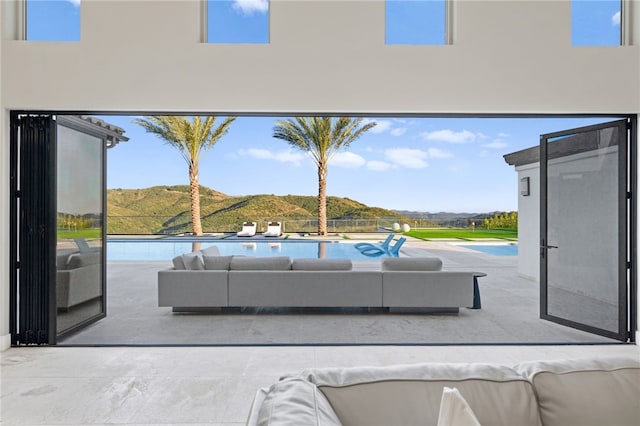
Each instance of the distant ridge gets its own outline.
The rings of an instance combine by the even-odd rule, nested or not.
[[[107,233],[112,234],[177,234],[191,231],[189,187],[185,185],[177,186],[157,186],[141,189],[107,189]],[[243,221],[259,221],[304,219],[315,220],[317,216],[317,197],[292,195],[278,196],[270,194],[239,196],[230,196],[206,187],[200,186],[202,224],[204,232],[236,232]],[[368,219],[387,218],[391,221],[406,222],[410,219],[400,213],[377,207],[371,207],[348,198],[328,196],[327,201],[327,216],[329,220],[346,219]]]
[[[402,210],[393,210],[398,214],[405,217],[413,219],[425,219],[433,222],[439,226],[454,227],[468,227],[471,222],[475,222],[478,227],[484,219],[490,218],[497,214],[506,213],[499,211],[480,213],[474,213],[436,212],[426,212]]]

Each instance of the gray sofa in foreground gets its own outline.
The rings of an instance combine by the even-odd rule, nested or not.
[[[482,364],[431,363],[401,366],[311,369],[296,375],[283,378],[269,387],[258,391],[251,406],[247,426],[305,425],[429,425],[444,424],[453,425],[470,424],[515,426],[601,426],[605,425],[628,426],[640,424],[640,360],[631,358],[616,358],[584,359],[524,362],[513,366]],[[452,400],[443,397],[445,387],[458,389],[462,404],[448,404]],[[469,417],[475,419],[477,423],[469,422]]]
[[[417,308],[457,312],[460,307],[471,307],[474,302],[474,272],[443,271],[440,259],[427,257],[415,258],[390,258],[382,260],[382,270],[374,271],[353,270],[351,261],[347,259],[291,259],[287,257],[220,256],[214,246],[202,251],[180,256],[174,259],[174,268],[158,271],[158,306],[172,307],[174,312],[200,311],[209,308],[242,307],[359,307],[400,309],[407,308]]]

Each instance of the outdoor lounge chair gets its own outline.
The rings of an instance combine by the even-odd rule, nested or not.
[[[256,232],[257,224],[256,222],[244,222],[241,231],[237,232],[237,236],[240,237],[250,237],[255,236]]]
[[[382,243],[378,244],[366,242],[363,242],[357,243],[353,246],[360,251],[365,250],[372,248],[379,248],[385,251],[389,250],[389,246],[394,237],[394,233],[390,233],[387,237]]]
[[[381,256],[386,254],[391,257],[399,257],[399,250],[406,240],[406,237],[401,237],[393,246],[385,250],[381,248],[374,245],[368,248],[360,249],[360,251],[363,255],[371,257],[376,257]]]
[[[393,257],[399,257],[399,252],[401,247],[404,243],[406,240],[405,236],[398,239],[398,240],[388,251],[389,255]]]
[[[263,236],[268,237],[278,237],[282,235],[282,229],[281,222],[269,222],[267,228],[266,232],[263,233]]]

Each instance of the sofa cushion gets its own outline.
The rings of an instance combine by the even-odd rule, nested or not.
[[[81,253],[77,253],[69,256],[66,267],[67,270],[75,269],[87,266],[101,263],[102,258],[102,254],[99,250],[95,252]]]
[[[177,256],[172,259],[172,263],[175,270],[186,270],[186,266],[184,262],[183,258],[180,254],[180,256]]]
[[[217,246],[213,245],[212,245],[201,250],[201,253],[204,257],[204,255],[213,256],[220,256],[220,252]]]
[[[204,269],[207,270],[229,270],[231,260],[232,256],[207,255],[205,254],[203,255]]]
[[[382,271],[440,271],[442,268],[442,260],[436,257],[410,257],[408,258],[385,258],[382,262]]]
[[[190,270],[204,270],[204,264],[202,258],[201,252],[195,252],[191,253],[182,255],[183,260],[185,265],[185,269]]]
[[[481,426],[468,403],[460,393],[457,388],[444,387],[439,412],[437,426]]]
[[[256,424],[260,426],[267,425],[341,425],[330,404],[316,386],[299,378],[291,378],[281,380],[270,387],[260,407]]]
[[[340,420],[344,424],[388,425],[395,424],[437,424],[442,391],[445,386],[459,388],[481,424],[498,425],[541,426],[540,418],[532,384],[524,377],[509,367],[485,364],[449,364],[429,363],[424,364],[401,366],[311,369],[303,373],[308,380],[317,385],[327,398]]]
[[[352,270],[352,261],[349,259],[320,259],[306,258],[304,259],[295,259],[292,261],[291,270],[298,270],[321,271],[342,270]]]
[[[230,263],[230,270],[291,270],[291,262],[290,258],[285,256],[269,257],[257,257],[233,256]]]
[[[545,426],[598,425],[640,425],[640,359],[604,358],[598,359],[590,358],[588,359],[577,359],[531,362],[520,363],[513,368],[530,379],[534,386],[540,409],[540,415]]]

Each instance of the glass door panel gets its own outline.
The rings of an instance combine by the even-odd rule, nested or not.
[[[541,212],[541,317],[566,325],[622,340],[626,339],[627,315],[627,200],[627,160],[626,153],[627,139],[626,120],[541,136],[541,171],[542,175]]]
[[[56,257],[56,291],[57,335],[65,334],[104,316],[106,311],[104,261],[104,201],[103,197],[104,175],[104,140],[59,124],[57,134],[57,234]]]

